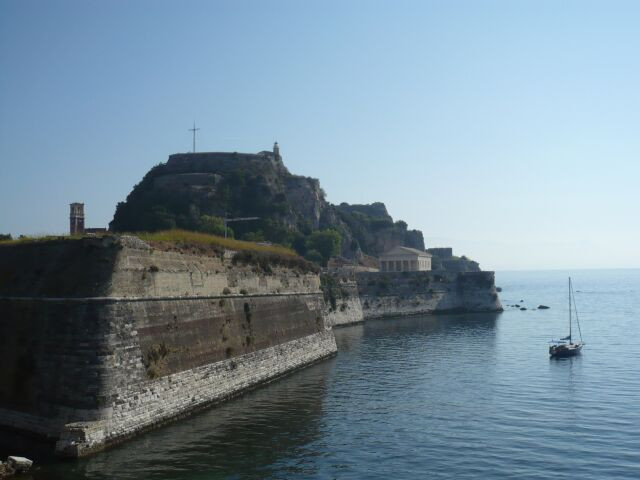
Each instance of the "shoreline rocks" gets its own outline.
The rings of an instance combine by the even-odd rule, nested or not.
[[[27,472],[31,467],[33,465],[33,461],[25,457],[15,456],[9,456],[6,462],[0,462],[0,478],[6,478],[13,475]]]

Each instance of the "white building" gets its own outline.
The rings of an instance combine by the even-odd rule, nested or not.
[[[381,255],[379,259],[380,272],[422,271],[427,271],[431,270],[431,255],[427,252],[407,247],[397,246]]]

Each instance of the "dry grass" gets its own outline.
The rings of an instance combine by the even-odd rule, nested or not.
[[[154,232],[139,232],[128,234],[137,237],[146,242],[154,248],[164,251],[210,256],[211,255],[222,256],[225,250],[232,250],[237,252],[232,259],[233,264],[254,265],[266,274],[272,273],[272,267],[278,266],[297,270],[304,273],[309,272],[317,273],[318,267],[299,256],[294,250],[280,245],[263,245],[253,242],[243,241],[197,232],[176,229]],[[53,241],[71,241],[84,239],[86,235],[43,235],[39,236],[30,236],[12,240],[0,241],[0,246],[4,246]],[[95,236],[113,235],[108,233]]]
[[[168,230],[151,233],[139,233],[133,234],[155,248],[167,251],[173,251],[198,255],[220,255],[226,250],[232,250],[237,251],[231,260],[234,265],[253,265],[265,274],[274,273],[272,268],[277,266],[296,270],[303,273],[313,272],[317,273],[318,267],[299,256],[291,249],[278,245],[261,245],[257,243],[236,240],[203,233],[181,230]]]
[[[231,239],[203,233],[175,229],[149,233],[144,232],[132,234],[144,241],[153,243],[158,242],[176,245],[197,245],[217,247],[224,249],[240,251],[253,251],[281,255],[297,257],[296,252],[289,248],[278,245],[261,245],[256,243]]]
[[[27,236],[23,235],[17,238],[10,240],[0,240],[0,246],[24,244],[43,242],[53,241],[74,240],[82,239],[83,235],[60,235],[42,234],[40,235],[35,235]]]
[[[263,253],[297,257],[296,252],[289,248],[278,245],[261,245],[256,243],[238,240],[197,232],[176,229],[154,232],[140,232],[129,234],[151,243],[165,243],[176,247],[187,246],[197,246],[212,247],[221,250],[250,251]],[[40,242],[77,240],[87,237],[83,234],[71,235],[61,235],[41,234],[43,235],[24,236],[10,240],[1,240],[0,245],[11,245]],[[109,235],[109,233],[93,236]]]

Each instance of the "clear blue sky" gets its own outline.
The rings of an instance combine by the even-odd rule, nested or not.
[[[201,128],[197,150],[258,152],[277,140],[290,171],[319,178],[332,203],[384,201],[393,216],[424,232],[427,246],[451,246],[491,269],[619,267],[640,267],[640,2],[634,1],[288,1],[61,1],[1,0],[0,5],[0,232],[36,234],[67,231],[69,202],[84,201],[88,226],[107,226],[115,207],[150,167],[191,146],[189,128],[194,119]]]

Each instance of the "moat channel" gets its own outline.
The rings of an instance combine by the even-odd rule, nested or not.
[[[546,341],[566,333],[566,278],[569,272],[506,272],[495,275],[505,310],[502,314],[451,315],[378,320],[336,330],[339,354],[332,359],[293,374],[218,407],[160,429],[102,453],[75,462],[56,462],[31,440],[3,433],[0,438],[0,458],[11,454],[32,456],[36,461],[31,479],[178,479],[347,478],[412,479],[416,478],[623,479],[640,478],[640,417],[636,408],[640,403],[640,270],[572,271],[584,339],[587,344],[580,358],[549,360]],[[526,312],[507,306],[517,303],[529,308]],[[550,310],[531,310],[539,304],[551,306]]]

